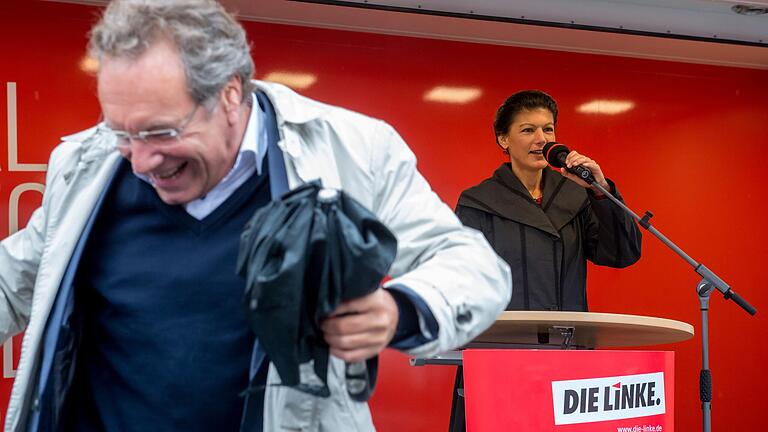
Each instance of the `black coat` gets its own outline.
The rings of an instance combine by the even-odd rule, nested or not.
[[[492,177],[464,191],[459,198],[456,213],[464,224],[481,231],[495,250],[511,267],[513,279],[513,295],[507,310],[558,310],[587,311],[586,282],[586,259],[600,265],[621,268],[635,263],[640,257],[641,233],[632,219],[608,199],[596,199],[587,190],[550,169],[543,170],[543,198],[541,206],[537,205],[527,190],[512,172],[510,164],[506,163],[497,169]],[[613,183],[609,181],[615,196],[621,199]]]

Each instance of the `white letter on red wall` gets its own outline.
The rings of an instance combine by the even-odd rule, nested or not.
[[[17,116],[16,87],[16,82],[7,82],[7,89],[8,163],[9,172],[29,172],[46,171],[48,164],[26,164],[18,162]],[[28,191],[37,191],[42,194],[44,190],[44,185],[37,183],[25,183],[17,186],[11,191],[9,202],[9,235],[13,234],[19,230],[19,201],[22,194]],[[13,366],[13,338],[9,338],[3,345],[3,378],[12,378],[16,375]]]
[[[16,82],[7,82],[7,108],[8,130],[8,159],[9,171],[23,171],[27,172],[32,171],[40,171],[44,172],[47,168],[47,164],[30,164],[18,163],[17,119],[16,118],[17,111],[16,100]]]

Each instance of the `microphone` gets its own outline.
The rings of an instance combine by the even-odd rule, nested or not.
[[[565,145],[555,142],[547,142],[542,149],[542,153],[547,162],[552,166],[557,168],[561,168],[565,167],[567,171],[574,174],[584,181],[588,184],[592,184],[595,180],[590,170],[581,166],[575,166],[568,168],[565,162],[566,158],[570,151]]]

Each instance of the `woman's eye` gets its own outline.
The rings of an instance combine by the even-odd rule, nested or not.
[[[547,133],[554,133],[554,128],[548,127],[549,128],[544,128],[544,132]]]

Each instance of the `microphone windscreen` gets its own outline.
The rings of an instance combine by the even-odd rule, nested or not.
[[[549,142],[544,145],[542,150],[542,154],[549,164],[557,168],[562,168],[564,165],[563,161],[570,151],[565,145],[555,142]]]

